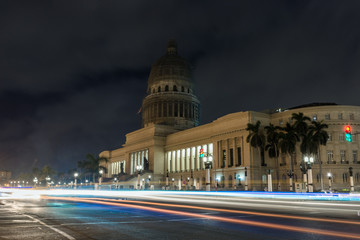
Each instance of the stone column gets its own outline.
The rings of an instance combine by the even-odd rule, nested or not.
[[[233,142],[233,157],[234,163],[233,161],[233,166],[236,166],[238,162],[238,157],[236,143],[236,137],[234,137]]]

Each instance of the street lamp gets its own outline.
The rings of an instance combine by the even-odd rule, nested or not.
[[[304,157],[304,161],[307,166],[308,183],[308,190],[309,192],[313,192],[313,186],[312,171],[311,166],[314,162],[314,159],[311,155],[310,157],[306,156]]]
[[[219,185],[220,177],[216,177],[216,191]]]
[[[74,189],[76,189],[77,185],[77,180],[78,174],[76,171],[74,174],[75,182]]]
[[[167,169],[166,179],[165,190],[168,190],[169,188],[169,172]]]
[[[172,179],[172,185],[174,190],[175,188],[175,182],[174,184],[175,179],[173,177]]]
[[[248,181],[247,170],[247,166],[246,168],[245,166],[244,171],[245,181],[244,179],[245,183],[244,182],[245,185],[244,190],[247,191],[248,191]]]
[[[205,166],[206,172],[206,191],[210,191],[210,168],[212,167],[212,163],[213,159],[212,155],[208,153],[205,153],[203,158]]]
[[[47,184],[49,187],[49,181],[52,179],[49,177],[50,176],[46,177]]]
[[[330,172],[326,175],[328,175],[329,183],[329,191],[331,191],[332,179],[332,174]]]
[[[349,171],[350,181],[350,191],[353,192],[354,192],[354,187],[353,172],[353,168],[351,167],[349,167]]]
[[[100,176],[99,177],[99,187],[102,183],[102,175],[104,172],[103,168],[102,170],[101,168],[99,171]]]
[[[142,165],[137,165],[136,170],[137,168],[138,173],[137,186],[137,190],[140,190],[140,175],[143,168]]]
[[[149,179],[148,180],[149,190],[152,190],[150,189],[151,185],[151,175],[148,176]]]

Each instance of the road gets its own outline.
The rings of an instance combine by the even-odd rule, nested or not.
[[[99,194],[91,191],[81,194],[77,192],[62,192],[57,194],[42,192],[40,198],[31,198],[31,192],[27,190],[27,195],[22,197],[3,194],[0,203],[0,239],[129,239],[276,239],[360,239],[360,201],[319,201],[299,199],[269,198],[262,198],[250,196],[222,195],[207,195],[207,193],[155,192],[148,191],[138,192],[118,192],[110,194]]]

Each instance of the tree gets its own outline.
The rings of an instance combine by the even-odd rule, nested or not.
[[[295,121],[293,126],[295,130],[298,135],[298,136],[302,138],[307,133],[308,127],[307,121],[311,121],[309,117],[306,116],[301,112],[297,113],[293,113],[291,119]]]
[[[86,159],[80,165],[84,168],[86,172],[92,174],[93,179],[93,183],[95,183],[95,178],[98,173],[99,175],[99,171],[102,169],[105,173],[107,172],[107,168],[103,166],[101,166],[102,163],[106,163],[109,161],[108,158],[104,157],[98,157],[100,156],[95,157],[95,156],[91,154],[87,154]]]
[[[293,167],[293,161],[292,156],[295,152],[296,147],[296,143],[299,141],[299,137],[296,132],[294,128],[290,123],[286,123],[286,127],[281,129],[284,131],[280,133],[280,137],[279,135],[280,140],[279,145],[280,148],[282,153],[288,154],[290,161],[290,170],[289,174],[290,180],[290,190],[292,190],[292,179],[294,170]]]
[[[267,143],[265,146],[265,150],[268,151],[268,154],[270,158],[275,158],[276,169],[276,173],[277,185],[279,188],[279,168],[278,170],[279,165],[278,161],[279,153],[279,147],[280,135],[279,130],[282,128],[273,125],[273,124],[270,123],[268,127],[267,125],[265,128],[266,132],[266,137]]]
[[[246,139],[247,143],[250,143],[251,146],[258,149],[260,158],[260,176],[262,176],[262,173],[261,168],[264,164],[264,159],[263,152],[265,144],[265,135],[264,135],[262,130],[260,129],[261,123],[262,122],[258,121],[254,124],[248,123],[247,126],[246,130],[249,131],[249,134]],[[261,181],[261,187],[262,185],[262,179]]]
[[[324,189],[323,185],[322,168],[322,164],[320,150],[320,145],[326,146],[326,145],[329,138],[328,132],[323,129],[329,128],[327,127],[329,126],[321,121],[319,122],[315,121],[312,121],[312,125],[309,127],[312,129],[313,133],[313,140],[316,146],[317,150],[317,154],[319,158],[318,160],[319,162],[320,177],[321,189],[322,190]]]

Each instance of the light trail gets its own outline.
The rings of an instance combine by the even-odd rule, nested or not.
[[[295,216],[279,214],[262,213],[258,212],[248,211],[237,210],[223,209],[215,208],[203,207],[195,206],[183,205],[175,204],[157,203],[141,201],[125,200],[108,199],[98,198],[89,198],[93,200],[106,201],[116,202],[129,203],[134,203],[152,205],[169,207],[184,208],[203,210],[213,211],[224,212],[242,214],[253,215],[270,217],[283,218],[299,220],[315,221],[328,222],[334,223],[349,224],[360,225],[360,222],[358,221],[339,220],[333,219],[319,218],[311,217]]]
[[[58,200],[78,202],[97,204],[103,205],[123,207],[129,208],[133,208],[162,213],[169,214],[185,216],[189,217],[209,219],[217,221],[246,225],[265,228],[270,228],[288,231],[302,232],[307,234],[312,233],[329,236],[335,237],[355,239],[360,239],[360,235],[341,232],[309,228],[299,227],[277,224],[261,222],[230,218],[226,217],[221,217],[208,215],[195,213],[191,213],[179,211],[162,209],[151,207],[137,205],[122,203],[101,201],[81,198],[71,197],[49,197],[43,196],[42,199],[54,200]]]

